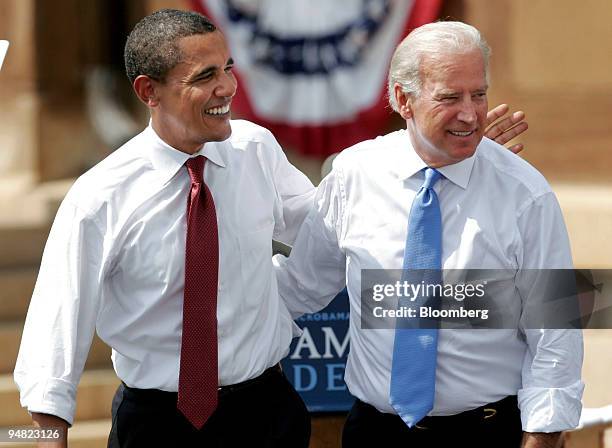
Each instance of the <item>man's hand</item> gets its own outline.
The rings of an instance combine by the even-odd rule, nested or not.
[[[487,128],[484,135],[502,145],[503,145],[528,129],[528,125],[525,120],[525,113],[521,111],[514,112],[509,116],[502,119],[509,111],[509,106],[506,104],[501,104],[490,110],[487,114]],[[522,143],[518,143],[507,148],[514,153],[522,151],[524,147]]]
[[[40,413],[32,413],[33,426],[48,429],[59,429],[61,435],[59,439],[55,440],[38,441],[38,448],[67,448],[67,441],[68,423],[64,420],[58,417],[52,415]]]
[[[524,432],[522,441],[521,448],[558,448],[562,447],[562,432],[548,433],[532,433]]]

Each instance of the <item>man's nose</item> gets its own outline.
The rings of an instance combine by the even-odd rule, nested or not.
[[[235,95],[237,88],[237,84],[235,76],[230,72],[223,74],[220,79],[220,82],[215,90],[215,94],[220,97],[227,97],[231,98]]]
[[[463,122],[472,124],[476,122],[476,106],[471,96],[462,100],[460,105],[460,109],[457,116],[458,120]]]

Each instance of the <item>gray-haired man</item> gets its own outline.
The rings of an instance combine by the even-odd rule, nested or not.
[[[354,146],[340,153],[329,176],[319,185],[315,206],[302,225],[289,259],[276,256],[279,291],[294,316],[322,308],[346,284],[350,299],[350,349],[345,377],[349,390],[357,399],[344,428],[343,447],[402,446],[520,447],[554,447],[562,430],[576,427],[580,415],[583,384],[581,380],[582,344],[580,332],[561,330],[535,330],[521,327],[491,330],[443,330],[426,333],[407,345],[405,336],[411,329],[365,329],[361,319],[362,269],[497,269],[511,272],[514,282],[501,298],[509,314],[520,316],[523,305],[531,303],[530,284],[523,273],[529,269],[572,268],[568,238],[558,204],[547,182],[532,166],[485,137],[489,48],[475,28],[459,22],[441,22],[416,28],[397,48],[391,63],[389,83],[390,104],[406,121],[407,128]],[[430,381],[425,386],[413,387],[429,375]]]

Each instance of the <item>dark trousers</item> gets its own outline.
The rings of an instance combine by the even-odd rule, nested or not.
[[[220,391],[217,409],[200,431],[196,430],[176,408],[177,394],[155,390],[140,390],[121,385],[113,401],[113,422],[108,444],[109,448],[176,447],[236,448],[250,447],[273,448],[308,448],[310,433],[310,417],[302,400],[283,374],[278,369],[269,369],[260,378]]]
[[[520,448],[522,433],[520,415],[515,395],[494,403],[489,404],[480,408],[452,416],[438,417],[426,417],[413,428],[409,428],[398,415],[382,413],[372,406],[357,399],[349,414],[343,430],[342,443],[343,448],[372,447],[394,447],[411,448],[430,447],[477,448],[481,447],[510,448]]]

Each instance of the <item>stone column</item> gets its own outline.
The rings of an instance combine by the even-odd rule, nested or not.
[[[86,106],[85,83],[88,71],[101,57],[103,38],[110,30],[102,29],[108,22],[105,17],[103,4],[100,0],[84,2],[77,0],[65,0],[57,1],[37,0],[35,14],[36,67],[39,101],[37,138],[37,153],[36,168],[39,180],[44,181],[76,176],[84,171],[105,155],[108,151],[95,134],[90,122]]]
[[[0,193],[4,193],[8,196],[32,183],[36,176],[35,165],[37,146],[35,137],[37,125],[38,102],[36,92],[34,25],[34,0],[0,1],[0,39],[10,40],[10,46],[0,74]]]
[[[0,77],[0,195],[6,196],[30,187],[37,183],[77,176],[113,150],[103,143],[93,128],[87,106],[86,84],[91,68],[101,65],[114,65],[122,72],[122,45],[127,33],[126,27],[139,6],[144,11],[144,0],[133,1],[127,6],[121,3],[98,0],[83,2],[79,0],[2,0],[0,4],[0,39],[8,39],[11,43]]]

